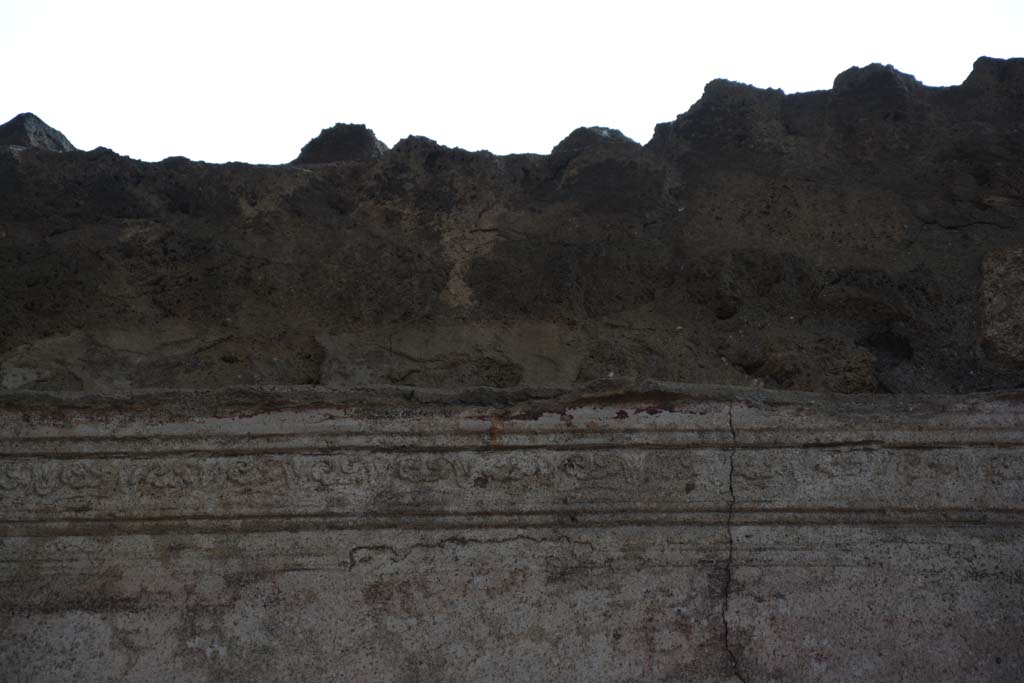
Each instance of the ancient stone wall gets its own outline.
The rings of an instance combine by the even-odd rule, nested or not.
[[[959,87],[929,87],[890,66],[874,64],[840,73],[829,91],[792,94],[721,80],[710,82],[700,100],[642,145],[604,126],[578,128],[546,154],[497,155],[449,148],[413,135],[388,148],[365,125],[331,125],[285,165],[208,164],[177,157],[149,164],[100,148],[86,152],[30,113],[0,126],[0,681],[197,680],[1024,681],[1024,126],[1024,60],[980,58]]]

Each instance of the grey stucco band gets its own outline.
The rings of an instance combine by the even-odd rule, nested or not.
[[[394,389],[357,393],[302,390],[142,393],[103,399],[72,395],[11,394],[0,401],[0,679],[17,680],[1018,680],[1024,677],[1024,405],[1021,394],[915,398],[845,398],[665,385],[568,395],[417,395]]]

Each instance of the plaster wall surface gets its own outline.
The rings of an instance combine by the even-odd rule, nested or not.
[[[639,388],[539,394],[488,392],[448,394],[391,389],[357,392],[291,389],[146,392],[103,398],[74,394],[7,394],[0,401],[0,679],[14,681],[426,680],[675,681],[1022,680],[1024,673],[1024,405],[1017,393],[946,397],[845,397],[649,384]]]

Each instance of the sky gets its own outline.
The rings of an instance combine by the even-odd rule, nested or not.
[[[718,77],[791,92],[827,89],[842,70],[875,62],[890,64],[932,86],[961,84],[977,56],[1024,56],[1024,0],[807,2],[786,0],[674,2],[532,1],[476,2],[364,0],[356,2],[189,0],[0,0],[0,55],[4,83],[0,95],[0,122],[29,110],[63,132],[80,150],[103,146],[140,160],[155,161],[174,155],[211,162],[285,163],[292,160],[309,139],[336,122],[365,123],[390,147],[406,135],[424,135],[448,146],[499,153],[546,152],[581,124],[615,127],[641,143],[649,141],[656,123],[672,120],[698,100],[706,83]]]

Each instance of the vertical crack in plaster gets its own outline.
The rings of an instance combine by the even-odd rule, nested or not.
[[[733,649],[730,637],[729,608],[733,579],[734,538],[733,519],[736,502],[736,497],[734,487],[734,475],[737,440],[736,432],[733,420],[733,406],[731,402],[728,406],[728,418],[731,435],[731,446],[729,450],[729,474],[728,479],[729,505],[727,517],[728,551],[725,569],[725,578],[723,591],[722,614],[724,645],[731,662],[734,677],[743,683],[746,683],[740,672],[739,661]]]

